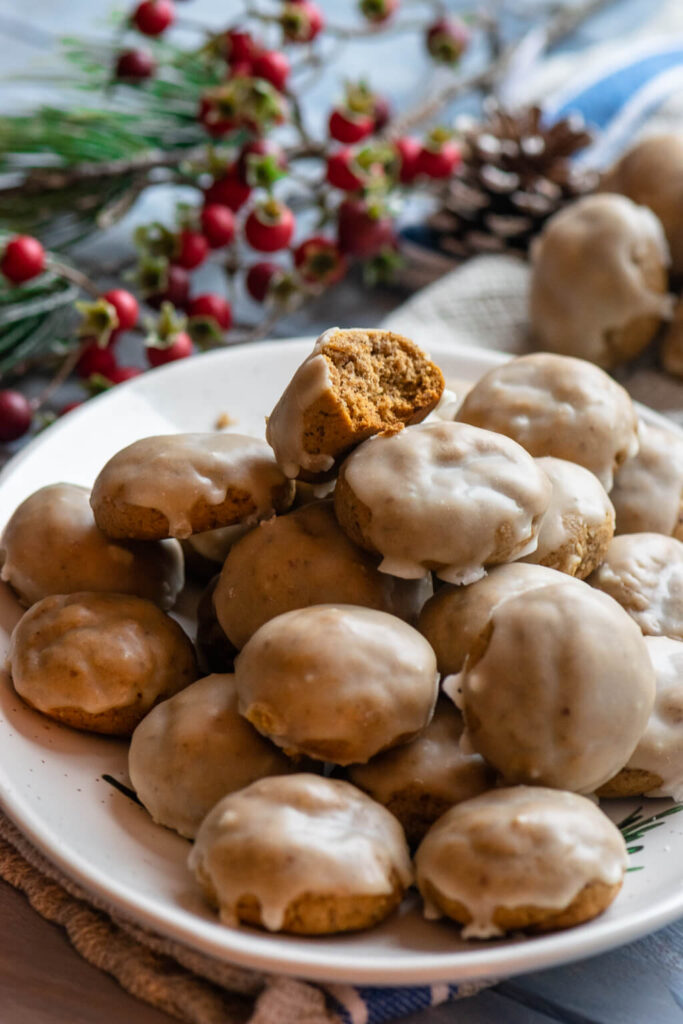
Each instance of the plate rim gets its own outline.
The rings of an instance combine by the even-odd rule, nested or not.
[[[152,899],[108,886],[104,870],[77,853],[62,854],[58,837],[23,800],[6,773],[0,752],[0,803],[8,817],[49,862],[78,884],[102,908],[211,957],[255,970],[285,974],[315,981],[401,987],[439,982],[463,982],[504,977],[568,963],[613,949],[656,930],[683,915],[683,889],[657,901],[650,909],[632,911],[616,921],[599,918],[585,926],[512,944],[426,954],[416,953],[422,962],[411,969],[403,962],[397,967],[391,951],[353,967],[331,963],[335,956],[324,943],[309,945],[306,957],[282,943],[279,936],[245,929],[233,929],[199,917],[181,907],[161,907]],[[180,375],[185,367],[178,361],[120,385],[69,414],[68,425],[117,400],[123,389],[145,393],[163,377]],[[258,345],[259,352],[286,348],[293,352],[307,353],[314,336],[245,343],[203,354],[195,360],[220,361]],[[452,355],[466,363],[493,368],[513,357],[507,353],[442,342],[434,346],[435,356]],[[0,470],[0,490],[47,437],[54,439],[67,425],[67,416],[28,444]],[[676,423],[636,401],[638,412],[644,420],[666,427],[683,436],[683,431]],[[658,802],[650,801],[655,814]]]

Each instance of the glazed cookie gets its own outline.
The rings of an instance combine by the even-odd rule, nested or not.
[[[259,439],[230,433],[164,435],[139,440],[116,454],[104,467],[95,482],[90,500],[97,524],[110,537],[149,540],[172,536],[180,538],[241,522],[255,522],[290,507],[294,494],[294,486],[279,470],[267,445]]]
[[[671,797],[679,803],[683,798],[683,642],[666,637],[646,637],[645,641],[656,673],[656,693],[655,704],[646,729],[626,767],[598,791],[599,797],[623,797],[645,795],[656,797]]]
[[[467,656],[478,637],[487,627],[494,608],[509,597],[567,580],[566,576],[551,568],[521,563],[510,563],[494,567],[480,580],[467,586],[441,586],[426,603],[420,615],[418,627],[436,653],[438,669],[444,676],[460,672]]]
[[[548,478],[521,447],[507,438],[466,424],[435,421],[406,429],[393,437],[375,437],[364,443],[343,462],[335,492],[335,512],[341,525],[356,544],[382,556],[380,571],[407,578],[420,578],[433,569],[440,578],[453,583],[469,583],[483,576],[486,566],[519,558],[535,549],[541,518],[549,506],[552,489]]]
[[[435,407],[442,394],[444,383],[441,372],[413,342],[402,336],[386,330],[346,329],[332,328],[319,337],[311,354],[297,370],[268,420],[267,439],[272,446],[279,466],[288,477],[320,478],[330,474],[335,464],[360,442],[377,433],[395,433],[405,425],[419,422]]]
[[[237,648],[241,648],[264,623],[282,613],[312,605],[337,603],[362,606],[385,611],[415,622],[423,603],[431,593],[431,582],[427,580],[402,580],[380,573],[373,558],[352,543],[337,522],[331,500],[311,503],[285,515],[262,523],[236,544],[230,552],[221,573],[214,597],[215,610],[222,629]]]
[[[464,752],[459,745],[464,726],[462,717],[449,700],[441,697],[437,704],[433,719],[421,735],[411,742],[384,752],[363,765],[354,765],[349,770],[349,779],[393,813],[401,823],[411,846],[420,841],[433,823],[449,808],[492,787],[495,779],[494,773],[479,755]]]
[[[594,587],[608,594],[624,608],[646,635],[667,636],[683,640],[683,543],[675,538],[653,533],[623,534],[613,539],[608,548],[603,562],[587,581]]]
[[[616,534],[648,532],[661,533],[683,539],[683,438],[676,432],[640,420],[639,425],[640,448],[636,455],[626,460],[617,472],[610,496],[616,512]]]
[[[175,830],[186,837],[194,838],[203,818],[221,798],[261,778],[292,772],[292,763],[239,715],[233,675],[215,674],[199,680],[171,698],[156,705],[134,730],[129,751],[129,774],[137,795],[155,822]]]
[[[89,591],[127,593],[152,600],[163,608],[171,608],[184,584],[183,556],[177,541],[167,540],[148,543],[112,541],[96,526],[90,506],[88,488],[60,482],[44,487],[27,498],[15,511],[5,527],[0,544],[1,577],[12,586],[23,604],[30,605],[49,595]]]
[[[418,887],[425,902],[426,918],[449,917],[464,926],[463,938],[494,938],[516,930],[544,932],[571,927],[592,919],[607,908],[621,888],[627,862],[625,843],[619,830],[592,801],[572,793],[538,787],[521,786],[489,792],[453,807],[432,827],[418,849],[415,860]]]
[[[430,722],[436,700],[438,685],[435,655],[426,640],[407,623],[382,611],[345,605],[321,605],[284,613],[266,623],[251,638],[234,662],[240,712],[261,732],[291,755],[304,755],[341,764],[366,761],[379,752],[412,739]]]
[[[536,551],[522,559],[527,562],[548,566],[568,575],[583,579],[599,565],[614,533],[615,515],[613,506],[601,483],[594,474],[580,465],[549,456],[535,460],[551,481],[553,490],[550,505],[541,522]]]
[[[643,637],[635,624],[615,601],[574,580],[526,592],[501,603],[492,612],[489,625],[471,650],[461,675],[447,677],[443,688],[464,713],[467,743],[487,760],[507,783],[526,783],[589,793],[613,777],[628,762],[647,724],[655,696],[654,672]]]
[[[532,246],[532,267],[530,291],[530,318],[532,333],[540,349],[583,358],[609,369],[637,355],[652,340],[663,319],[671,315],[671,297],[667,294],[668,284],[669,249],[661,223],[650,210],[621,195],[601,194],[589,196],[569,204],[549,219]]]
[[[597,476],[607,492],[611,490],[614,472],[626,458],[638,451],[637,421],[635,409],[627,392],[598,367],[582,360],[550,353],[536,353],[511,360],[486,374],[466,397],[457,417],[460,421],[504,434],[514,439],[534,456],[554,456],[583,465]]]
[[[129,735],[153,705],[181,690],[198,676],[192,645],[180,626],[149,601],[127,595],[83,592],[44,598],[26,612],[13,631],[9,653],[9,666],[14,687],[27,704],[50,717],[78,729],[113,735]]]
[[[398,822],[387,810],[346,782],[304,773],[263,779],[221,800],[202,823],[188,862],[209,902],[218,909],[222,921],[229,925],[244,923],[295,934],[328,934],[369,928],[383,920],[399,903],[413,876],[406,840]]]

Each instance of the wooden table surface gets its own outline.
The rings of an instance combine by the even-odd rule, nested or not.
[[[680,1024],[683,1020],[683,923],[679,923],[640,941],[590,960],[510,980],[467,1000],[450,1004],[404,1018],[405,1024],[542,1024],[553,1021],[568,1024]],[[171,1018],[136,1001],[108,977],[84,962],[73,950],[64,933],[35,914],[22,895],[0,882],[0,1023],[7,1024],[96,1024],[124,1021],[128,1024],[162,1024]],[[88,30],[101,24],[110,5],[106,0],[11,0],[0,0],[0,37],[6,41],[2,62],[3,70],[19,69],[23,72],[39,66],[41,55],[49,51],[52,35]],[[403,298],[400,292],[360,295],[359,285],[353,281],[338,291],[332,308],[327,300],[289,319],[277,331],[281,334],[311,333],[334,322],[346,323],[362,301],[365,322],[374,324]],[[186,9],[195,17],[216,21],[227,17],[236,6],[228,0],[198,0]],[[34,92],[24,83],[13,92],[0,91],[1,106],[34,102]],[[624,0],[630,16],[640,0]]]

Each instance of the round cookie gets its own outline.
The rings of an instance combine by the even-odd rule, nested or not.
[[[30,605],[49,595],[91,591],[126,593],[149,599],[166,609],[172,607],[184,583],[183,556],[177,541],[169,540],[148,543],[112,541],[96,526],[90,505],[88,489],[74,484],[58,483],[41,488],[22,502],[9,519],[0,542],[1,578],[11,585],[23,604]]]
[[[433,823],[452,806],[491,788],[495,780],[494,773],[479,755],[464,752],[459,745],[464,726],[462,717],[449,700],[440,697],[431,722],[421,734],[411,742],[384,752],[373,758],[367,764],[351,766],[348,774],[351,781],[394,814],[401,823],[411,846],[419,842]]]
[[[567,580],[566,576],[551,568],[521,563],[509,563],[491,568],[485,577],[467,586],[443,586],[424,604],[417,626],[435,651],[439,671],[443,676],[460,672],[467,656],[479,636],[487,627],[494,608],[509,597]]]
[[[590,793],[614,776],[629,760],[647,724],[655,696],[654,671],[641,632],[615,601],[574,580],[526,592],[501,603],[493,610],[489,625],[470,652],[461,675],[448,677],[443,688],[464,713],[467,742],[500,773],[505,783],[525,783]]]
[[[425,903],[425,916],[432,919],[446,915],[464,926],[463,938],[493,938],[517,930],[544,932],[574,926],[596,917],[614,900],[622,884],[627,862],[625,843],[617,827],[589,799],[572,793],[539,787],[520,786],[491,791],[453,807],[432,827],[418,849],[415,860],[417,883]]]
[[[309,774],[300,774],[263,779],[221,800],[202,823],[188,862],[209,902],[218,909],[222,922],[233,926],[240,922],[295,934],[329,934],[368,928],[382,921],[399,903],[413,876],[406,840],[398,821],[385,809],[350,784]]]
[[[583,579],[599,565],[614,533],[615,515],[613,506],[601,483],[593,473],[578,464],[546,455],[536,460],[551,482],[553,490],[549,507],[541,522],[536,550],[522,561],[548,566],[568,575]]]
[[[419,422],[437,405],[445,385],[441,372],[412,341],[398,334],[381,329],[348,329],[332,328],[318,338],[311,354],[297,370],[269,417],[266,436],[274,451],[278,464],[287,476],[319,480],[329,475],[338,461],[360,442],[377,433],[393,433],[407,425]]]
[[[622,534],[612,540],[606,552],[604,561],[588,580],[591,586],[608,594],[624,608],[646,635],[667,636],[683,640],[683,542],[673,538],[654,533]]]
[[[640,420],[639,425],[640,448],[636,455],[626,460],[617,472],[610,496],[616,515],[616,534],[650,532],[659,533],[683,539],[683,440],[679,433]]]
[[[662,320],[671,314],[671,298],[667,295],[670,254],[662,226],[652,211],[621,195],[601,194],[588,196],[566,206],[548,220],[532,246],[532,268],[530,288],[530,315],[531,329],[538,348],[566,355],[581,357],[608,369],[636,356],[652,340]]]
[[[156,705],[134,730],[129,751],[129,775],[137,795],[155,822],[175,830],[186,837],[194,838],[202,820],[221,798],[261,778],[295,771],[292,764],[278,749],[264,739],[239,715],[233,675],[213,674],[195,682],[176,695]]]
[[[661,221],[670,247],[672,260],[672,272],[676,275],[683,275],[683,134],[655,134],[643,139],[628,150],[603,178],[601,185],[604,190],[624,194],[634,201],[650,208]]]
[[[239,650],[265,622],[281,614],[295,609],[321,604],[351,604],[385,611],[414,622],[423,603],[431,593],[430,580],[401,580],[378,571],[375,559],[352,543],[338,524],[331,500],[308,504],[288,514],[263,522],[234,545],[225,562],[214,596],[215,611],[223,631]]]
[[[412,739],[430,722],[437,696],[438,684],[435,655],[426,640],[413,628],[396,617],[378,610],[342,605],[321,605],[284,613],[266,623],[251,638],[235,660],[235,676],[240,712],[261,732],[291,755],[304,755],[341,764],[366,761],[379,752]]]
[[[343,462],[335,492],[335,512],[340,523],[354,543],[382,556],[380,571],[407,578],[420,578],[433,569],[439,578],[454,583],[469,583],[484,575],[484,566],[514,560],[534,549],[541,518],[549,505],[552,489],[547,477],[519,445],[502,436],[460,423],[436,421],[409,428],[394,436],[372,438],[357,449]]]
[[[93,487],[91,502],[97,524],[110,537],[150,540],[172,536],[183,539],[191,535],[243,522],[254,522],[290,507],[294,496],[294,486],[279,470],[268,446],[259,439],[231,433],[165,435],[145,438],[135,442],[113,456],[100,472]]]
[[[178,624],[149,601],[129,595],[83,592],[70,595],[52,595],[33,605],[24,615],[12,633],[8,658],[13,686],[27,704],[51,718],[82,730],[113,735],[129,735],[154,704],[171,696],[197,678],[197,670],[192,644]]]
[[[197,622],[196,645],[200,667],[209,672],[223,673],[232,671],[237,650],[225,634],[218,621],[214,603],[214,595],[220,574],[216,574],[203,591],[197,606]]]
[[[638,451],[637,419],[635,409],[627,392],[598,367],[585,361],[551,353],[536,353],[513,359],[490,371],[477,383],[466,397],[457,417],[460,421],[504,434],[514,439],[536,457],[552,456],[577,463],[594,472],[608,493],[612,486],[614,472],[626,458]]]
[[[600,788],[597,795],[601,797],[623,797],[645,795],[656,797],[671,797],[679,803],[683,797],[683,642],[666,637],[646,637],[645,641],[656,673],[656,695],[654,707],[646,728],[628,764],[611,780]]]

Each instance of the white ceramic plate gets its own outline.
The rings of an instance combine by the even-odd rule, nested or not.
[[[204,904],[185,863],[190,845],[175,834],[152,823],[146,812],[103,780],[105,773],[127,782],[125,743],[91,736],[54,724],[23,706],[6,678],[0,680],[0,797],[3,807],[37,847],[83,886],[135,921],[206,953],[246,966],[322,980],[394,985],[505,976],[584,957],[634,939],[683,914],[683,813],[670,815],[638,841],[622,893],[606,915],[582,927],[541,938],[464,944],[453,926],[424,922],[415,902],[406,901],[400,912],[373,931],[340,938],[310,939],[271,936],[252,929],[231,929],[220,925]],[[40,486],[61,480],[90,485],[104,462],[118,449],[139,437],[164,432],[213,429],[219,413],[229,413],[238,432],[263,434],[264,420],[293,371],[311,347],[310,338],[234,348],[171,365],[119,387],[63,418],[27,447],[0,475],[0,528],[22,499]],[[441,347],[432,353],[448,377],[475,379],[502,359],[490,352]],[[0,588],[0,645],[4,648],[21,609],[5,587]],[[671,801],[641,801],[645,818],[671,807]],[[639,804],[622,800],[607,809],[619,821]]]

